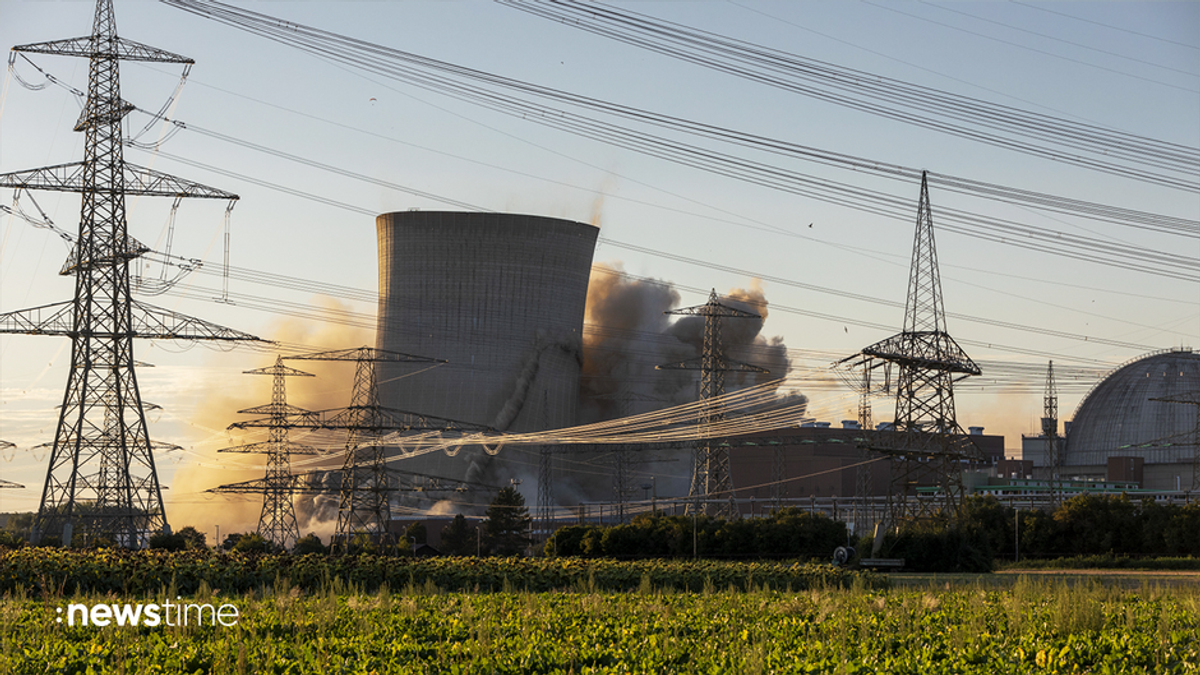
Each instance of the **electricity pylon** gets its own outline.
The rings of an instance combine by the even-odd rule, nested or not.
[[[291,487],[292,476],[290,456],[295,455],[315,455],[320,453],[313,447],[292,442],[288,438],[288,416],[309,412],[300,408],[287,404],[285,377],[314,377],[309,373],[284,366],[279,356],[271,367],[245,371],[245,374],[269,375],[273,377],[272,400],[270,404],[239,410],[239,414],[269,415],[268,441],[246,444],[222,449],[217,452],[266,453],[267,459],[263,487],[263,502],[257,532],[278,549],[284,549],[299,538],[299,528],[296,518]]]
[[[379,406],[375,364],[381,362],[404,363],[446,363],[441,360],[364,347],[330,351],[287,357],[283,359],[355,362],[356,368],[351,405],[345,408],[311,412],[297,412],[288,416],[285,427],[289,429],[348,431],[345,458],[340,474],[338,521],[333,540],[334,546],[342,550],[356,535],[363,534],[377,544],[386,545],[394,542],[387,528],[390,518],[390,494],[398,492],[428,493],[440,491],[464,492],[470,489],[499,490],[492,486],[433,476],[389,470],[386,465],[386,448],[380,440],[386,432],[444,432],[491,431],[486,427]],[[323,471],[290,475],[288,489],[292,493],[327,493],[331,491],[322,484]],[[264,479],[220,486],[209,491],[220,493],[261,493],[268,488]],[[280,423],[269,417],[231,424],[230,429],[269,428]]]
[[[689,512],[702,512],[708,515],[734,517],[733,489],[730,471],[729,447],[708,436],[711,428],[724,419],[724,414],[715,400],[725,393],[725,372],[745,372],[768,373],[766,369],[732,360],[726,357],[721,334],[722,320],[726,318],[762,318],[758,314],[721,304],[713,288],[706,304],[663,312],[670,315],[703,316],[705,322],[701,357],[681,362],[656,366],[664,370],[699,370],[701,374],[701,407],[699,423],[704,436],[695,443],[692,476],[689,491]],[[711,497],[718,497],[721,501],[714,503]]]
[[[615,444],[612,451],[613,469],[612,480],[613,500],[617,507],[617,521],[623,523],[628,521],[627,502],[635,487],[632,483],[632,474],[636,465],[643,463],[637,456],[636,445],[628,444]],[[631,415],[633,401],[648,402],[662,402],[661,398],[640,394],[631,390],[628,383],[623,383],[617,392],[596,396],[600,399],[616,401],[616,418],[622,419]]]
[[[871,490],[873,473],[870,461],[869,443],[863,442],[859,444],[858,463],[856,470],[856,479],[854,515],[855,533],[860,536],[868,529],[868,520],[874,520],[874,513],[868,514],[867,503]],[[873,370],[869,367],[864,367],[863,371],[858,411],[858,422],[865,441],[873,430],[871,375]]]
[[[863,358],[863,368],[871,369],[877,359],[897,366],[896,406],[892,432],[877,433],[867,432],[871,449],[892,456],[891,484],[888,495],[889,516],[892,526],[912,517],[937,517],[947,519],[957,517],[963,498],[962,461],[981,459],[979,450],[957,423],[952,384],[962,377],[981,374],[980,369],[947,332],[926,176],[923,171],[906,305],[904,327],[901,333],[867,347],[853,358]],[[933,471],[939,490],[935,500],[918,499],[911,491],[922,473]]]
[[[1050,496],[1051,509],[1058,509],[1062,499],[1062,490],[1060,480],[1061,456],[1058,435],[1058,401],[1052,361],[1048,364],[1047,376],[1044,397],[1043,415],[1041,420],[1042,432],[1046,440],[1046,448],[1045,463],[1049,470]]]
[[[384,433],[395,429],[389,412],[396,412],[379,405],[376,364],[381,362],[396,363],[445,363],[444,360],[376,349],[364,346],[356,349],[327,351],[287,357],[288,360],[346,361],[356,363],[351,405],[344,410],[343,421],[349,434],[346,446],[347,450],[341,474],[338,520],[335,532],[335,539],[346,543],[357,533],[365,533],[380,545],[393,543],[387,526],[390,521],[390,499],[385,447],[378,440]]]
[[[125,195],[192,197],[236,200],[238,196],[124,162],[121,119],[135,108],[121,98],[118,65],[121,60],[191,65],[189,58],[118,37],[111,0],[97,0],[91,36],[14,47],[13,51],[85,57],[90,65],[86,104],[73,130],[85,133],[83,161],[0,175],[0,186],[82,193],[79,236],[61,273],[75,276],[74,300],[0,315],[0,332],[66,336],[72,339],[72,361],[32,540],[38,543],[43,535],[60,536],[67,546],[78,529],[84,542],[103,534],[122,546],[139,547],[151,533],[169,530],[135,371],[131,339],[257,340],[252,336],[134,301],[130,291],[130,262],[150,250],[127,233]]]

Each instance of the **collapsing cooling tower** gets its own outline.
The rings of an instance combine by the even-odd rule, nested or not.
[[[380,287],[377,346],[384,349],[444,359],[450,363],[410,378],[396,379],[414,368],[386,364],[379,372],[381,405],[490,426],[500,430],[528,431],[569,426],[575,423],[581,361],[581,336],[589,275],[598,229],[592,225],[546,217],[497,213],[407,211],[377,216]]]

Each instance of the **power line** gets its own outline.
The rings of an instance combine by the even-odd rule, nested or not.
[[[1099,48],[1043,33],[983,17],[946,6],[923,1],[922,4],[985,22],[1077,47],[1146,65],[1194,77],[1197,77],[1197,73],[1183,70]]]
[[[580,29],[738,77],[863,112],[1032,155],[1187,190],[1196,191],[1195,178],[1200,175],[1200,149],[1005,106],[785,52],[593,2],[526,0],[498,0],[502,4]],[[1141,174],[1123,161],[1187,175],[1188,179],[1181,182],[1167,175]],[[1086,152],[1090,160],[1074,154]]]
[[[900,180],[911,180],[917,170],[809,148],[562,92],[426,58],[290,23],[286,32],[276,30],[270,16],[228,11],[217,3],[205,3],[205,12],[217,7],[223,12],[211,17],[336,62],[377,73],[462,100],[624,148],[743,181],[897,219],[908,220],[908,207],[900,197],[807,175],[542,105],[499,92],[493,88],[541,97],[611,115],[763,151],[791,156]],[[1104,243],[1090,238],[1020,225],[1010,221],[944,208],[940,217],[946,229],[1000,243],[1041,251],[1051,248],[1052,254],[1184,280],[1200,280],[1194,271],[1200,262],[1188,256]],[[1049,203],[1060,209],[1078,208],[1083,202],[1065,204],[1048,195],[1035,196],[1027,191],[1011,191],[1007,197],[1045,208]],[[1194,225],[1182,220],[1165,226],[1184,228],[1178,231],[1191,236]],[[960,178],[950,189],[985,187],[994,191],[996,186],[972,185]],[[1179,186],[1194,190],[1200,186],[1178,181]],[[195,7],[184,0],[177,2],[190,11]]]
[[[1126,33],[1188,48],[1194,50],[1200,51],[1200,46],[1180,42],[1166,38],[1136,31],[1125,27],[1116,26],[1056,11],[1045,7],[1041,7],[1016,0],[1009,0],[1010,2],[1027,8],[1060,16],[1074,20],[1091,24]]]

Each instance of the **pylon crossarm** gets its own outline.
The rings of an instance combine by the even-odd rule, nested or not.
[[[970,375],[980,375],[982,371],[948,333],[937,331],[900,333],[863,349],[860,353],[865,356],[878,358],[912,368],[963,373]]]
[[[443,418],[376,406],[352,406],[345,408],[306,412],[288,416],[285,426],[292,428],[357,431],[361,432],[410,431],[472,431],[481,432],[492,431],[489,427]],[[279,425],[277,418],[260,418],[231,424],[230,429],[264,428]],[[271,406],[261,406],[265,410]]]
[[[125,163],[124,166],[125,182],[124,190],[126,194],[231,200],[240,200],[238,195],[147,168]]]
[[[269,489],[281,489],[287,492],[296,493],[317,493],[328,492],[327,488],[318,483],[314,484],[302,481],[309,474],[294,474],[287,476],[284,480],[260,478],[247,481],[219,486],[205,491],[209,493],[260,494]]]
[[[308,410],[284,403],[272,403],[236,411],[240,414],[271,415],[296,416],[311,413]]]
[[[227,429],[232,430],[236,429],[240,430],[256,428],[277,428],[281,426],[285,428],[296,428],[317,429],[330,428],[323,424],[320,418],[320,413],[316,412],[305,411],[298,414],[287,416],[282,426],[279,418],[275,416],[238,422],[229,425]],[[266,408],[271,406],[262,406]]]
[[[702,316],[716,318],[720,317],[737,318],[762,318],[761,315],[722,304],[718,301],[718,297],[714,288],[711,292],[707,303],[690,307],[664,311],[665,315]]]
[[[257,374],[277,376],[293,376],[316,377],[312,374],[285,366],[280,363],[269,367],[243,371],[243,374]]]
[[[323,421],[317,428],[332,429],[346,429],[360,431],[464,431],[485,432],[494,430],[487,426],[378,406],[352,406],[345,408],[318,412]]]
[[[90,337],[128,337],[150,339],[216,340],[227,341],[264,341],[255,336],[140,302],[132,301],[133,331],[119,336],[102,331],[91,331]],[[0,314],[0,333],[13,333],[78,337],[79,333],[74,326],[73,302],[64,302]]]
[[[226,341],[250,341],[267,342],[258,337],[202,320],[136,301],[131,301],[134,317],[134,337],[153,339],[217,340]]]
[[[710,303],[712,304],[701,305],[693,307],[665,311],[664,314],[670,315],[693,316],[720,317],[723,318],[762,318],[759,314],[739,309],[718,303]]]
[[[83,254],[88,257],[81,257],[81,250],[75,237],[71,238],[73,242],[72,249],[67,258],[60,269],[59,274],[64,276],[99,267],[111,266],[115,263],[133,260],[152,250],[131,236],[126,235],[124,247],[116,250],[108,249],[93,249]]]
[[[122,191],[127,195],[157,196],[238,200],[238,195],[173,176],[162,172],[124,162],[123,167],[124,184]],[[0,174],[0,187],[70,192],[83,192],[88,189],[84,179],[84,162],[74,162],[29,170]]]
[[[69,336],[73,334],[73,302],[69,301],[22,310],[0,314],[0,333],[12,333],[38,335],[46,335]]]
[[[0,479],[0,489],[7,488],[20,489],[25,487],[24,485]]]
[[[286,360],[350,361],[390,362],[395,363],[448,363],[445,360],[379,349],[364,346],[357,348],[327,351],[283,357]]]
[[[87,36],[15,46],[11,50],[19,52],[74,56],[89,58],[98,57],[114,57],[121,60],[132,61],[195,64],[193,59],[118,36],[113,40],[96,40],[94,36]]]
[[[388,468],[386,474],[400,479],[396,485],[371,486],[371,490],[381,492],[461,492],[473,490],[490,491],[499,491],[501,487],[488,484],[396,470]],[[331,489],[324,484],[327,472],[308,472],[288,475],[283,483],[272,483],[270,487],[277,488],[296,494],[330,493]],[[255,479],[247,481],[219,486],[205,491],[211,493],[260,494],[268,484],[267,479]]]
[[[284,452],[290,455],[319,455],[325,453],[321,450],[312,446],[291,442],[263,441],[219,449],[218,452],[229,453],[261,454],[271,452]]]
[[[742,362],[732,360],[727,358],[722,360],[721,367],[715,369],[724,372],[745,372],[770,373],[768,369],[763,368]],[[700,370],[704,369],[703,357],[698,357],[675,363],[658,365],[654,368],[658,370]]]

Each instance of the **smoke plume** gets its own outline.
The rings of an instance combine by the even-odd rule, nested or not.
[[[584,359],[581,384],[581,421],[585,423],[635,414],[697,400],[699,372],[686,370],[655,370],[657,365],[683,362],[699,357],[703,346],[705,317],[696,316],[671,317],[663,313],[679,307],[681,298],[670,282],[627,278],[620,263],[596,264],[590,279],[585,318]],[[786,377],[791,367],[783,339],[761,334],[768,315],[768,303],[760,283],[756,279],[749,289],[736,288],[719,297],[722,304],[757,314],[762,318],[727,318],[722,320],[722,340],[727,358],[769,369],[769,373],[729,372],[725,376],[726,392]]]

